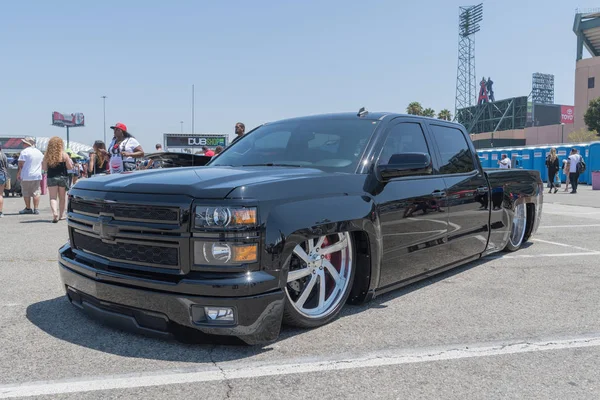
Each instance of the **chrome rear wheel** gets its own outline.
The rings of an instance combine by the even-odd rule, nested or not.
[[[527,225],[527,209],[525,203],[521,203],[515,207],[510,236],[509,241],[505,249],[509,251],[516,251],[521,247],[525,233]]]
[[[349,294],[354,273],[354,252],[352,238],[348,232],[323,236],[309,240],[296,246],[290,259],[286,288],[286,310],[284,316],[286,322],[292,325],[304,327],[311,327],[323,325],[338,315]]]

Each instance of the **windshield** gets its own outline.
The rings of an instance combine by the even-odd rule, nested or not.
[[[377,125],[378,121],[351,119],[344,120],[336,119],[321,119],[317,120],[295,120],[265,125],[248,134],[229,147],[221,154],[207,165],[210,166],[239,166],[262,165],[308,167],[321,169],[330,172],[354,172],[367,143]]]

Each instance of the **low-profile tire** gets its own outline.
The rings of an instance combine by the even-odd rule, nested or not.
[[[283,318],[284,324],[304,328],[312,328],[324,325],[330,322],[338,316],[347,300],[351,290],[355,272],[355,251],[352,235],[347,232],[343,232],[310,239],[296,246],[288,260],[289,269],[285,289],[286,298]]]
[[[511,252],[517,251],[521,247],[524,242],[525,233],[527,228],[527,205],[524,203],[519,203],[515,208],[509,239],[504,251]]]

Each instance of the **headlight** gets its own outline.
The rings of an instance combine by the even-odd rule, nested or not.
[[[194,265],[237,265],[256,262],[258,257],[258,244],[214,242],[194,241]]]
[[[195,211],[195,228],[200,229],[237,229],[257,226],[257,211],[256,207],[225,207],[203,206],[196,206]]]

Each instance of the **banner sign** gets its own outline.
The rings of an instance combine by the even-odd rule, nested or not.
[[[557,153],[558,156],[565,156],[566,154],[566,150],[559,150]],[[549,152],[548,154],[550,154]]]
[[[542,152],[534,152],[534,157],[542,157]]]
[[[227,135],[192,134],[164,134],[164,143],[166,148],[190,148],[206,146],[212,148],[219,146],[226,147],[227,143]]]
[[[15,150],[20,150],[24,149],[24,144],[21,139],[20,137],[0,137],[0,146],[4,151]]]
[[[497,160],[498,158],[498,154],[492,154],[492,160]]]
[[[561,106],[561,123],[568,124],[574,124],[574,106],[563,106],[565,105]]]
[[[531,158],[530,157],[529,154],[523,154],[522,158],[523,160],[527,160]]]
[[[52,112],[52,125],[60,127],[80,127],[85,126],[85,122],[83,113],[79,113],[65,114],[57,112]]]

